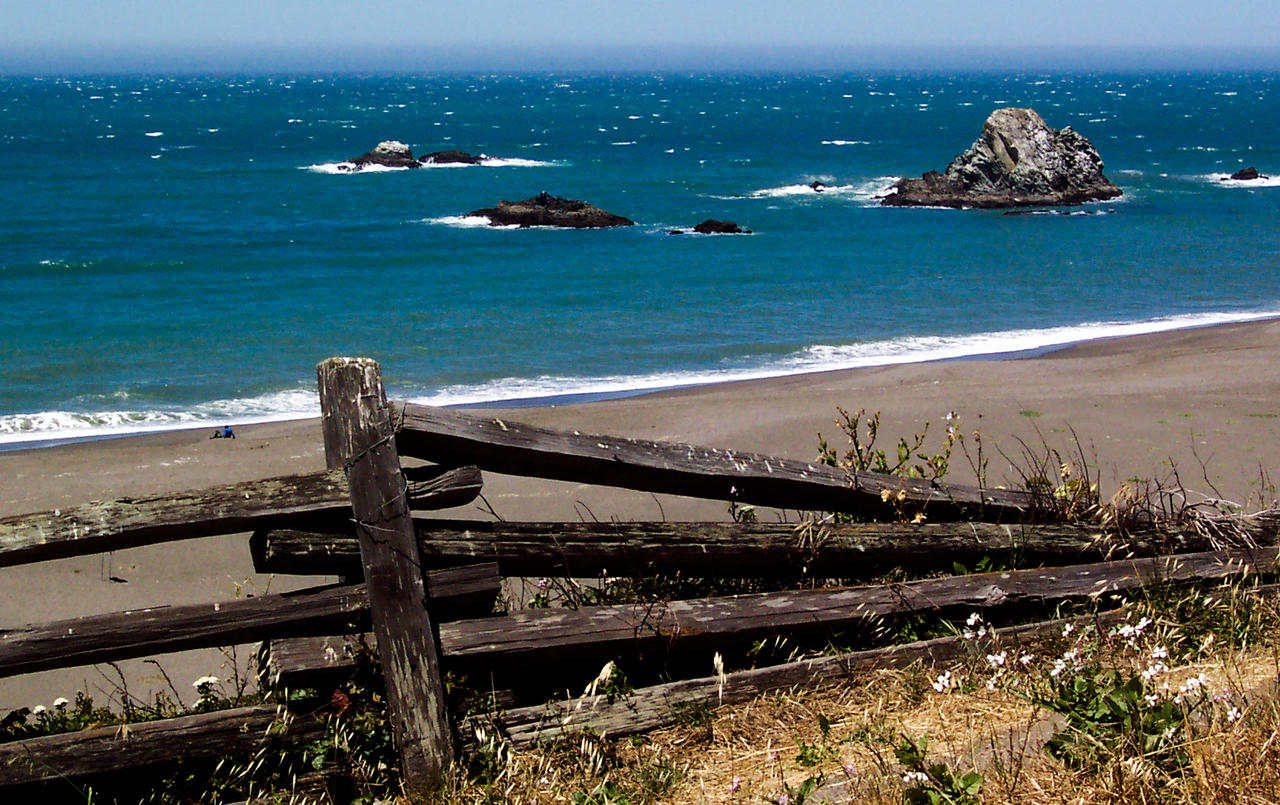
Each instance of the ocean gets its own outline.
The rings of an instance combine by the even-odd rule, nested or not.
[[[391,396],[440,405],[581,399],[711,382],[869,365],[1018,352],[1102,337],[1280,315],[1280,130],[1274,125],[1280,73],[1164,73],[876,74],[617,74],[0,77],[0,299],[0,447],[171,428],[245,423],[317,414],[314,365],[332,354],[378,358]],[[1071,126],[1094,142],[1124,197],[1059,215],[878,207],[877,199],[896,177],[940,169],[973,142],[992,108],[1031,105],[1054,127]],[[467,212],[544,191],[590,202],[639,222],[630,229],[579,231],[479,227]],[[343,173],[336,166],[384,140],[404,141],[418,154],[454,148],[490,156],[483,165]],[[707,218],[734,219],[753,235],[667,235]],[[1220,179],[1249,164],[1277,178],[1245,184]]]

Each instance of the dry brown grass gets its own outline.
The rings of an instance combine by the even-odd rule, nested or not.
[[[943,761],[956,770],[978,769],[983,775],[983,803],[1280,803],[1280,706],[1272,690],[1280,676],[1277,605],[1267,602],[1248,616],[1258,625],[1247,642],[1235,647],[1197,635],[1189,660],[1161,676],[1173,689],[1202,673],[1220,701],[1202,701],[1180,739],[1189,762],[1171,772],[1134,757],[1115,757],[1093,769],[1072,769],[1051,758],[1041,747],[1064,722],[1026,696],[1030,688],[1009,678],[989,689],[985,683],[993,673],[981,655],[951,670],[959,686],[942,695],[930,687],[940,668],[869,672],[840,685],[814,690],[794,690],[764,695],[747,704],[719,708],[709,724],[673,726],[642,737],[612,741],[586,740],[551,748],[504,755],[499,779],[491,786],[459,783],[448,796],[453,802],[572,803],[758,803],[776,801],[789,789],[793,797],[805,780],[821,775],[825,801],[903,803],[904,783],[892,746],[904,736],[927,737],[930,762]],[[1167,619],[1151,629],[1162,640],[1187,640],[1182,625]],[[1047,644],[1036,655],[1049,659],[1064,646]],[[1138,653],[1116,657],[1115,662],[1139,662]],[[1043,679],[1046,660],[1036,660]]]

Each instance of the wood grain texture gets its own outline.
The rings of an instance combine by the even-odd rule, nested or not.
[[[181,758],[197,758],[252,751],[270,742],[283,739],[302,739],[323,732],[323,723],[311,717],[289,718],[274,706],[253,706],[144,723],[97,728],[0,744],[0,787],[60,778],[74,778],[171,762]]]
[[[399,755],[404,789],[411,800],[428,800],[438,790],[453,759],[453,748],[434,628],[426,604],[426,589],[407,497],[407,488],[395,443],[396,418],[387,403],[378,364],[365,358],[330,358],[317,366],[326,460],[330,469],[343,468],[348,479],[352,514],[359,542],[373,628],[387,694],[388,710]]]
[[[66,620],[0,631],[0,677],[58,668],[72,667],[191,649],[224,646],[276,638],[363,632],[369,628],[368,600],[364,585],[339,585],[254,597],[219,603],[157,607]],[[441,619],[478,616],[490,611],[502,585],[495,565],[491,563],[431,572],[428,577],[433,608]]]
[[[491,522],[414,518],[420,555],[430,567],[465,561],[496,561],[504,575],[585,577],[645,575],[656,572],[680,572],[683,576],[763,578],[833,577],[852,578],[872,576],[893,568],[951,571],[955,562],[972,568],[985,557],[997,560],[1015,556],[1021,563],[1058,565],[1121,556],[1142,556],[1158,552],[1207,550],[1209,541],[1193,533],[1169,535],[1133,534],[1122,543],[1093,527],[1077,525],[1003,525],[977,522],[934,524],[874,523],[806,527],[794,524],[689,522],[615,522],[587,523]],[[260,572],[303,574],[358,574],[360,559],[354,533],[282,528],[260,533],[254,540],[254,567]]]
[[[896,519],[894,508],[882,499],[885,494],[899,498],[903,504],[923,508],[933,521],[958,518],[1018,522],[1032,509],[1032,498],[1024,492],[931,483],[927,481],[868,473],[850,474],[829,466],[757,454],[672,443],[610,437],[547,429],[496,418],[413,404],[398,403],[403,417],[397,440],[402,453],[444,464],[474,464],[487,471],[761,505],[784,509],[845,512],[876,519]]]
[[[999,572],[926,579],[898,584],[758,594],[650,604],[527,610],[503,616],[441,624],[440,639],[445,658],[468,665],[565,662],[572,658],[609,658],[632,648],[708,648],[724,640],[849,628],[894,616],[1034,607],[1065,600],[1097,598],[1154,584],[1211,581],[1274,573],[1278,548],[1265,548],[1254,551],[1235,550],[1108,562],[1065,567]],[[299,641],[272,641],[264,650],[281,655],[273,660],[275,675],[288,686],[294,674],[306,675],[322,668],[325,645],[304,639]],[[342,666],[330,664],[329,672]]]
[[[852,681],[858,673],[874,669],[905,667],[921,661],[926,664],[944,663],[996,645],[993,641],[974,642],[959,635],[823,657],[725,674],[723,681],[717,677],[684,680],[638,689],[620,697],[593,696],[507,710],[491,716],[473,718],[463,725],[464,734],[475,734],[478,728],[505,737],[516,749],[555,742],[583,732],[614,738],[646,732],[677,722],[694,708],[709,708],[746,702],[768,691],[803,686],[817,686]],[[998,646],[1008,649],[1060,632],[1067,624],[1097,623],[1104,626],[1121,621],[1124,610],[1113,610],[1093,616],[1051,620],[998,629]]]
[[[0,518],[0,567],[221,534],[247,532],[301,516],[313,522],[317,516],[339,522],[350,520],[351,503],[347,481],[340,469],[321,473],[273,478],[156,496],[99,501],[65,509]],[[481,483],[480,470],[471,466],[454,469],[424,468],[414,471],[409,490],[415,506],[421,509],[447,508],[467,503],[479,494]]]

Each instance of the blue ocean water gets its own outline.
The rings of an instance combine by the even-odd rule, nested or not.
[[[314,415],[314,364],[332,354],[361,354],[380,359],[391,395],[443,404],[638,390],[744,377],[1018,350],[1097,337],[1280,314],[1280,179],[1244,185],[1219,178],[1248,164],[1280,177],[1280,74],[877,74],[813,75],[98,76],[0,79],[0,296],[0,443]],[[878,208],[876,199],[896,177],[941,168],[974,140],[993,107],[1034,106],[1052,127],[1072,126],[1094,141],[1124,197],[1071,215],[1004,215],[999,212]],[[509,230],[473,225],[466,212],[544,190],[594,203],[640,222],[635,228],[599,231]],[[417,154],[454,147],[493,157],[485,166],[344,174],[333,167],[389,138],[407,142]],[[666,235],[708,217],[732,219],[755,231],[751,236]],[[804,186],[817,178],[831,187],[819,195]]]

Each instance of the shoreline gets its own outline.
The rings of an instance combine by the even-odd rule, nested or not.
[[[922,349],[914,353],[873,356],[858,365],[788,369],[779,367],[772,371],[741,370],[718,379],[715,375],[695,375],[687,382],[644,386],[646,376],[634,376],[635,385],[613,389],[572,391],[457,402],[435,401],[442,393],[429,397],[391,394],[391,398],[461,410],[520,409],[563,406],[612,401],[743,382],[780,380],[786,378],[894,366],[979,361],[1007,361],[1034,358],[1099,342],[1280,319],[1280,310],[1249,313],[1200,314],[1182,317],[1167,317],[1127,323],[1108,322],[1031,331],[1009,331],[997,333],[981,333],[959,338],[961,342],[968,341],[973,347],[996,338],[1009,338],[1026,333],[1041,335],[1096,329],[1097,335],[1060,341],[1050,337],[1044,342],[1023,347],[1001,348],[932,356],[930,350]],[[309,415],[271,414],[239,420],[228,418],[195,422],[180,422],[136,429],[110,430],[62,436],[23,434],[9,442],[0,437],[0,453],[44,449],[78,443],[138,437],[163,433],[208,430],[229,424],[234,428],[314,419],[317,413]],[[36,414],[15,414],[10,417],[40,416]],[[891,339],[878,344],[891,344],[900,339]]]
[[[812,461],[820,432],[840,451],[845,445],[833,422],[837,409],[882,411],[881,440],[887,448],[932,421],[926,449],[937,449],[944,416],[954,410],[967,438],[980,429],[991,485],[1018,482],[1011,465],[1021,451],[1046,445],[1073,461],[1078,440],[1105,499],[1130,477],[1167,479],[1175,466],[1192,492],[1246,502],[1276,497],[1262,471],[1280,468],[1280,318],[1085,342],[1031,358],[903,364],[699,386],[610,400],[485,411],[534,425],[616,436],[682,442]],[[0,453],[0,517],[67,507],[96,500],[164,494],[240,481],[321,470],[326,465],[318,420],[308,419],[241,426],[235,440],[211,440],[205,427]],[[330,578],[267,576],[254,573],[245,534],[236,534],[0,569],[1,628],[135,608],[226,600],[249,592],[282,591],[328,582]],[[596,520],[726,520],[726,503],[485,473],[484,501],[436,514],[448,518],[563,521]],[[0,711],[43,703],[81,689],[107,699],[113,686],[96,668],[81,668],[0,679]],[[224,655],[209,650],[158,658],[180,688],[205,673],[227,678]],[[135,694],[165,687],[154,666],[134,660],[120,664]],[[951,481],[966,482],[973,476],[962,456],[952,458]],[[247,647],[240,647],[237,662],[246,667]],[[761,511],[761,520],[774,520],[778,514]]]

